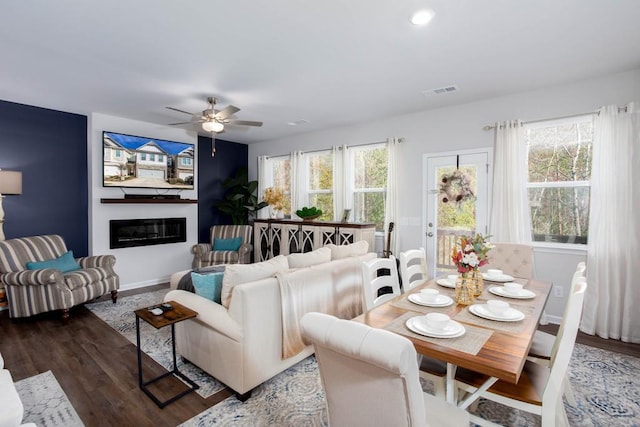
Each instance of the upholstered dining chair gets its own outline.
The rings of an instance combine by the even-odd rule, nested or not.
[[[58,235],[40,235],[0,241],[0,281],[5,285],[9,307],[9,317],[28,317],[39,313],[62,309],[62,318],[65,323],[69,316],[69,308],[109,293],[114,303],[117,299],[117,291],[119,287],[119,278],[113,268],[117,259],[112,255],[93,256],[74,258],[72,252],[68,250],[62,237]]]
[[[481,267],[481,271],[486,272],[487,269],[501,269],[503,273],[515,277],[528,279],[532,278],[534,273],[533,256],[533,250],[532,245],[511,243],[499,243],[492,242],[495,247],[489,251],[488,256],[489,262],[485,266]]]
[[[376,258],[362,263],[363,286],[363,299],[365,310],[368,311],[401,294],[398,276],[396,258],[392,255],[388,258]],[[437,360],[419,355],[417,359],[420,369],[420,376],[432,382],[434,386],[434,395],[445,397],[446,377],[446,363]],[[389,293],[379,294],[384,287],[392,290]]]
[[[340,319],[321,313],[307,313],[300,321],[303,338],[313,344],[325,393],[329,425],[340,426],[469,426],[469,413],[449,404],[443,399],[424,393],[420,386],[415,348],[409,339],[388,331],[373,328],[358,322]]]
[[[561,337],[563,333],[567,319],[567,311],[570,305],[570,301],[567,301],[559,329],[557,335],[553,335],[539,330],[535,332],[527,359],[533,362],[549,367],[553,357],[557,352]],[[573,298],[577,295],[574,291],[579,279],[584,277],[587,265],[583,262],[579,262],[573,276],[569,294],[569,298]],[[564,394],[570,404],[575,406],[576,402],[570,383],[567,376],[564,385],[565,389]]]
[[[530,361],[526,361],[518,383],[514,385],[500,380],[493,384],[488,390],[481,392],[479,396],[514,408],[541,415],[542,420],[541,427],[569,426],[562,399],[563,391],[563,384],[574,347],[579,325],[587,283],[585,278],[579,278],[567,304],[565,327],[558,337],[559,341],[556,354],[552,355],[549,368]],[[456,375],[456,387],[465,392],[475,392],[486,380],[488,376],[468,370],[458,368]],[[471,402],[464,400],[458,406],[466,408]]]
[[[202,243],[192,246],[191,251],[194,256],[192,263],[192,268],[199,268],[223,264],[247,264],[251,262],[253,228],[249,225],[215,225],[210,228],[210,243]]]
[[[428,272],[425,248],[421,248],[408,250],[399,254],[400,276],[402,280],[403,290],[405,292],[424,282],[428,279]]]

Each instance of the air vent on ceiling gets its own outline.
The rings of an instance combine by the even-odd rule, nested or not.
[[[303,119],[302,119],[295,121],[286,123],[290,126],[295,126],[304,124],[309,123],[309,120]]]
[[[434,89],[426,90],[422,92],[425,96],[433,95],[437,95],[449,93],[454,92],[459,90],[459,88],[455,85],[451,85],[443,87]]]

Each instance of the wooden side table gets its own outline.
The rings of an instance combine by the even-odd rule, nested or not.
[[[175,337],[175,324],[181,321],[196,317],[198,313],[174,301],[169,301],[173,309],[164,312],[160,315],[154,315],[148,309],[161,306],[159,305],[147,308],[139,309],[134,312],[136,316],[136,328],[138,371],[139,387],[161,408],[162,408],[189,393],[200,387],[178,370],[176,360]],[[142,355],[140,335],[140,319],[142,319],[157,329],[171,325],[171,334],[173,361],[173,370],[145,382],[143,379],[142,366]],[[161,401],[149,390],[147,386],[166,377],[172,375],[185,382],[188,388],[167,400]]]

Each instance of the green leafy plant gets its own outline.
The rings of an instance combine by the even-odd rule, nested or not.
[[[322,215],[323,211],[315,207],[303,207],[303,208],[296,211],[296,215],[297,215],[301,218],[316,217]]]
[[[223,187],[226,191],[225,199],[213,203],[214,207],[224,214],[230,216],[234,225],[243,225],[248,224],[249,217],[254,215],[259,210],[267,206],[267,203],[259,200],[255,193],[258,186],[258,181],[249,181],[247,168],[242,167],[238,170],[234,176],[226,179],[223,183]]]

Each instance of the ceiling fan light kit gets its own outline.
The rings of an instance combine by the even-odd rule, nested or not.
[[[254,126],[258,127],[262,126],[262,122],[241,120],[236,119],[233,115],[240,110],[240,108],[230,105],[220,110],[216,110],[215,107],[217,100],[215,97],[207,97],[208,108],[199,113],[190,113],[186,111],[172,107],[165,108],[193,116],[190,122],[185,122],[173,123],[169,125],[193,125],[195,122],[201,124],[202,129],[211,133],[212,143],[212,157],[215,153],[215,134],[225,131],[225,124],[229,124],[239,126]]]

